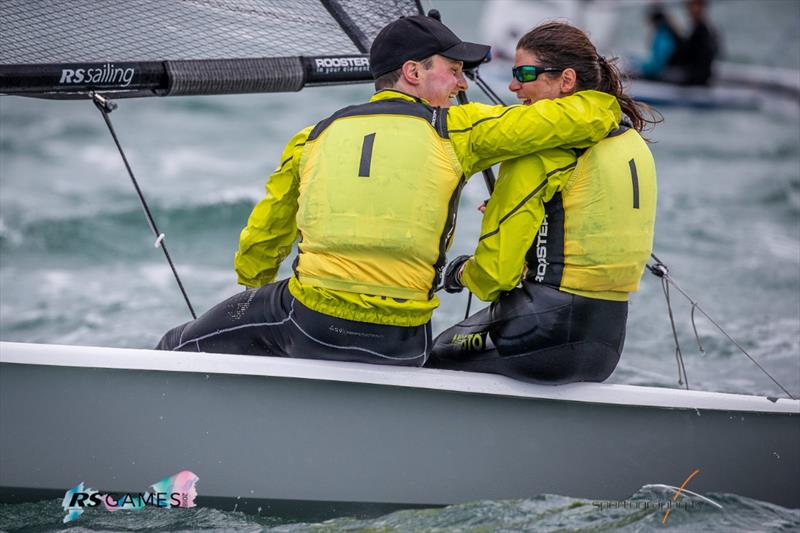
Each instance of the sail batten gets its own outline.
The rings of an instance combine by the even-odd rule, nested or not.
[[[34,96],[73,97],[93,90],[124,96],[174,95],[293,91],[314,83],[354,83],[371,80],[366,51],[382,26],[400,16],[421,13],[419,0],[125,0],[118,2],[59,0],[3,0],[0,4],[0,93]]]

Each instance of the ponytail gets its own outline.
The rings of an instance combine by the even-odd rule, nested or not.
[[[631,122],[634,129],[638,132],[651,129],[657,124],[663,121],[663,116],[646,104],[635,101],[625,90],[623,83],[623,76],[616,65],[618,58],[613,58],[609,60],[598,54],[598,63],[600,75],[596,90],[610,94],[616,97],[623,113]]]

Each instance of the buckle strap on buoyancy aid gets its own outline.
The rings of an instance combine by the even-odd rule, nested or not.
[[[623,121],[617,129],[608,134],[607,138],[610,138],[618,136],[624,133],[633,126],[627,123],[627,119],[623,119]]]
[[[393,98],[349,106],[338,111],[320,122],[313,128],[308,137],[308,141],[313,141],[327,129],[335,120],[346,117],[376,115],[388,114],[393,115],[406,115],[423,119],[430,124],[441,138],[448,138],[447,127],[447,108],[433,108],[421,102],[410,101],[400,98]]]
[[[610,138],[618,136],[624,133],[633,127],[627,118],[628,117],[623,117],[622,122],[619,127],[615,130],[608,134],[606,138]],[[578,157],[582,156],[589,148],[575,148],[571,150],[576,154],[577,158]]]

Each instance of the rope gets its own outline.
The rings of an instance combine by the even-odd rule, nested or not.
[[[164,234],[159,232],[156,225],[149,208],[115,132],[109,116],[110,113],[117,108],[117,104],[113,102],[109,99],[94,92],[89,93],[95,105],[101,113],[121,156],[143,208],[148,224],[156,239],[154,246],[162,249],[168,263],[193,318],[196,319],[197,317],[182,283],[166,247],[165,238]]]
[[[655,265],[647,265],[647,268],[656,276],[662,278],[662,286],[665,287],[671,285],[683,295],[689,302],[692,306],[692,322],[700,350],[704,352],[698,336],[696,326],[694,322],[694,311],[697,310],[703,315],[730,341],[763,373],[791,399],[797,399],[782,385],[753,357],[709,315],[679,286],[669,274],[669,270],[654,253],[650,256],[656,261]],[[668,288],[664,288],[676,346],[676,358],[680,351],[670,303]],[[679,383],[681,373],[686,377],[682,359],[682,356],[679,360]]]
[[[701,343],[699,335],[697,329],[695,319],[695,311],[698,307],[696,303],[692,302],[691,315],[690,315],[694,333],[697,344],[699,349],[701,353],[706,353]]]
[[[661,280],[662,291],[664,292],[673,338],[675,345],[675,354],[678,371],[678,381],[679,385],[683,385],[688,391],[689,385],[679,341],[672,308],[668,280],[668,267],[659,262],[654,266],[647,265],[648,269]]]

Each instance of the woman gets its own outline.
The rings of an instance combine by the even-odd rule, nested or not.
[[[680,59],[680,51],[684,41],[661,6],[655,6],[651,11],[648,18],[653,31],[650,57],[637,68],[638,76],[648,79],[672,82],[679,81],[675,68]]]
[[[517,48],[510,88],[525,106],[542,99],[557,99],[581,90],[596,89],[616,96],[628,121],[589,150],[553,149],[503,163],[494,192],[486,207],[480,237],[474,256],[461,256],[449,264],[444,282],[447,292],[459,292],[464,286],[491,305],[439,335],[427,366],[497,373],[528,381],[554,384],[581,381],[603,381],[614,371],[624,344],[628,294],[636,291],[652,246],[656,204],[656,178],[653,157],[639,132],[657,121],[624,93],[618,69],[598,53],[586,35],[579,29],[563,23],[547,23],[522,36]]]

